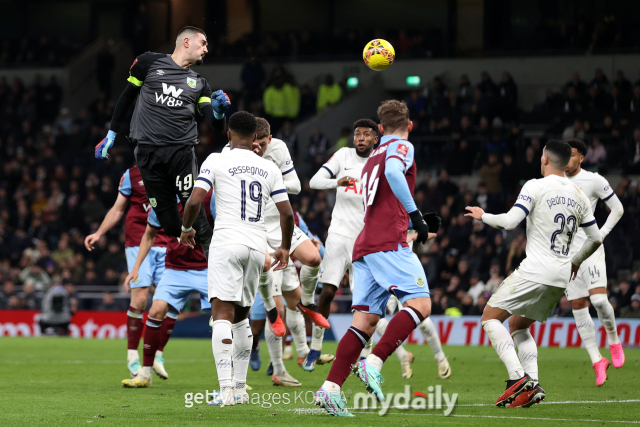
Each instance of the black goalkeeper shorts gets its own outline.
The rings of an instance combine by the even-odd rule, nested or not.
[[[184,206],[192,192],[198,173],[198,166],[193,145],[156,146],[139,143],[135,150],[135,156],[144,184],[147,196],[151,205],[157,213],[169,209],[176,209],[176,194]]]

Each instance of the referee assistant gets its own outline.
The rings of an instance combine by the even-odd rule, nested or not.
[[[196,111],[203,115],[215,131],[222,132],[225,127],[225,112],[230,106],[229,97],[221,90],[213,93],[207,81],[188,67],[202,64],[207,48],[206,33],[195,27],[184,27],[178,34],[174,51],[172,55],[148,52],[137,57],[131,67],[127,86],[117,102],[107,137],[96,146],[95,155],[98,159],[108,159],[108,150],[113,144],[117,130],[133,102],[137,99],[130,127],[130,139],[137,144],[135,155],[148,197],[162,227],[169,236],[180,237],[182,229],[182,222],[176,202],[176,193],[184,206],[190,195],[199,172],[193,145],[198,143],[195,116]],[[212,230],[205,216],[205,210],[201,208],[200,213],[193,226],[196,232],[196,242],[200,244],[207,255],[212,234]]]

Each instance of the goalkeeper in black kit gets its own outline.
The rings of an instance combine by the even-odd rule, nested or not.
[[[213,93],[208,83],[202,76],[190,69],[192,65],[201,65],[208,50],[206,34],[196,27],[186,27],[179,31],[173,55],[148,52],[137,57],[131,67],[127,86],[117,102],[107,136],[95,147],[95,156],[99,159],[108,159],[108,150],[113,144],[116,134],[132,103],[137,99],[130,127],[130,140],[137,145],[135,155],[150,204],[153,208],[162,227],[168,235],[179,237],[184,229],[176,201],[176,193],[184,206],[191,193],[199,172],[193,145],[198,143],[195,115],[197,110],[208,121],[214,130],[221,132],[225,129],[225,112],[230,106],[229,97],[221,90]],[[212,230],[205,216],[205,210],[201,209],[199,215],[193,225],[196,232],[196,242],[200,243],[207,257]]]

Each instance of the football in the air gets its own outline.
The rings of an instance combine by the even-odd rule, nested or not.
[[[394,62],[395,56],[395,51],[392,45],[387,41],[383,39],[375,39],[366,44],[363,53],[363,59],[366,65],[376,71],[381,71],[389,67]]]

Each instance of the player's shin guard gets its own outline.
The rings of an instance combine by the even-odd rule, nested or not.
[[[366,343],[371,337],[361,330],[352,325],[340,341],[336,353],[336,358],[333,363],[326,381],[337,384],[340,388],[350,374],[352,365],[357,362],[358,356]]]
[[[170,312],[168,312],[163,321],[160,330],[160,343],[156,355],[161,355],[164,349],[172,334],[177,318],[178,314]]]
[[[143,311],[135,308],[130,305],[127,314],[127,344],[128,350],[132,350],[136,352],[136,358],[139,345],[140,339],[142,335],[144,327],[143,318]]]
[[[233,387],[232,380],[232,352],[233,348],[232,327],[231,321],[223,320],[215,320],[212,326],[212,348],[221,392],[231,389]]]
[[[376,366],[376,363],[372,363],[372,356],[379,358],[382,363],[406,340],[411,333],[424,319],[421,313],[413,307],[405,307],[397,313],[389,323],[388,327],[378,343],[374,348],[372,354],[367,359],[368,362],[373,364],[376,368],[380,369],[381,367]]]
[[[161,320],[148,317],[146,322],[146,326],[143,349],[143,365],[145,368],[149,368],[153,366],[155,355],[161,341],[160,332],[161,326],[163,321]]]
[[[263,301],[265,309],[268,312],[275,308],[276,305],[271,293],[272,277],[272,271],[262,272],[260,279],[258,290]]]
[[[233,363],[233,383],[236,390],[244,393],[245,391],[246,380],[253,338],[248,318],[238,323],[232,325],[233,341],[232,361]]]
[[[381,318],[377,324],[376,327],[376,332],[380,335],[378,336],[383,336],[386,331],[388,324],[389,326],[389,321],[385,318]],[[406,357],[409,356],[407,352],[401,344],[395,351],[396,354],[401,361]]]
[[[597,312],[599,318],[607,333],[608,341],[608,345],[619,344],[620,342],[617,330],[614,311],[612,306],[608,300],[606,294],[595,294],[590,296],[590,300]]]
[[[521,329],[523,330],[518,330],[511,334],[517,350],[518,357],[523,368],[528,375],[537,383],[538,381],[538,362],[537,364],[538,352],[535,341],[530,332],[529,329]]]
[[[489,338],[493,347],[507,369],[510,380],[516,380],[524,377],[524,370],[516,353],[513,340],[508,331],[500,321],[495,318],[490,320],[481,322],[482,326]]]
[[[323,340],[325,331],[325,329],[313,324],[312,327],[312,338],[310,348],[313,350],[321,351],[322,349]]]
[[[573,312],[578,332],[591,359],[592,364],[598,362],[602,357],[596,342],[596,335],[595,326],[590,314],[588,308],[582,308],[584,309],[573,310]]]
[[[442,350],[441,342],[435,326],[433,322],[429,316],[419,325],[419,329],[425,339],[433,352],[435,360],[439,361],[445,358],[445,354]]]
[[[282,341],[282,337],[279,337],[274,334],[268,326],[265,330],[265,339],[267,343],[268,350],[274,371],[274,375],[278,376],[285,372],[284,364],[282,358],[283,354]]]
[[[301,358],[305,358],[309,352],[309,348],[307,343],[305,317],[296,309],[292,310],[287,307],[286,312],[286,323],[291,333],[292,338],[295,344],[298,357]]]
[[[319,266],[315,267],[311,267],[304,265],[301,267],[300,274],[301,290],[302,292],[301,301],[303,305],[307,306],[315,303],[315,291],[317,286],[318,278]]]

